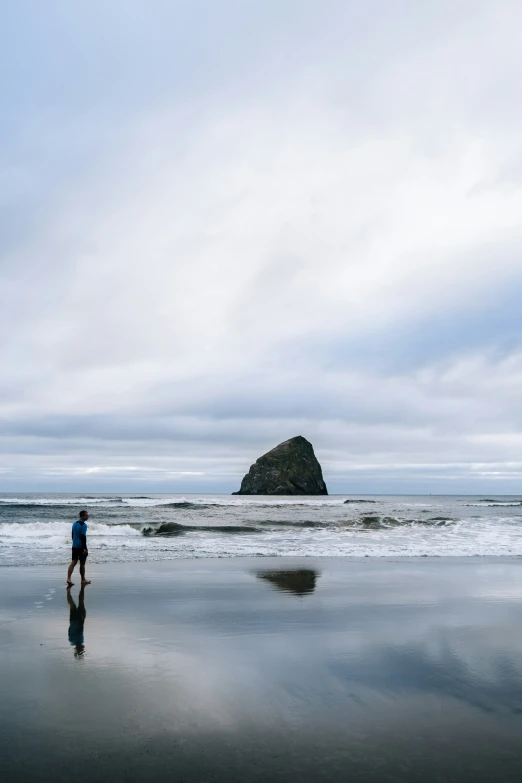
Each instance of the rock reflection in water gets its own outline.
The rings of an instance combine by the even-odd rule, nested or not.
[[[310,569],[297,569],[293,570],[283,570],[261,571],[256,573],[257,577],[271,583],[277,589],[286,592],[290,592],[300,596],[311,593],[315,590],[317,578],[321,575],[316,570]]]

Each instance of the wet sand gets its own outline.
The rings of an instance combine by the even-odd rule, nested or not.
[[[380,560],[251,558],[89,566],[93,584],[86,588],[81,601],[78,576],[69,601],[63,585],[65,568],[0,568],[0,776],[7,781],[169,781],[182,783],[278,781],[420,781],[520,781],[522,764],[522,563],[517,559],[434,559]]]

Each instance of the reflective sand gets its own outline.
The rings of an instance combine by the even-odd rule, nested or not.
[[[519,781],[522,762],[522,565],[519,560],[401,560],[294,559],[245,559],[92,566],[93,583],[81,596],[78,583],[67,598],[61,568],[0,568],[0,774],[8,781],[120,781],[285,781]]]

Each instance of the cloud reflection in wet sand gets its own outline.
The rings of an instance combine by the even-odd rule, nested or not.
[[[142,780],[148,776],[187,783],[302,780],[399,781],[516,781],[520,766],[521,688],[522,605],[516,594],[516,564],[502,566],[447,563],[355,563],[324,561],[319,568],[292,568],[289,562],[268,561],[266,569],[253,571],[251,562],[182,563],[100,570],[95,588],[86,596],[89,613],[88,646],[80,667],[72,660],[67,640],[71,612],[65,602],[50,602],[44,611],[20,615],[21,591],[32,592],[24,580],[0,572],[2,617],[9,620],[0,696],[0,757],[6,759],[7,780],[67,780],[70,770],[65,762],[81,731],[76,779]],[[488,584],[493,594],[503,593],[505,601],[487,601]],[[423,589],[413,592],[412,583],[418,580]]]

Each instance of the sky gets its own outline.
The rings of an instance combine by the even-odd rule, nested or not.
[[[0,21],[0,491],[232,492],[256,457],[291,436],[302,434],[313,443],[331,493],[522,493],[522,57],[519,38],[522,6],[518,0],[293,0],[24,0],[2,5]]]

